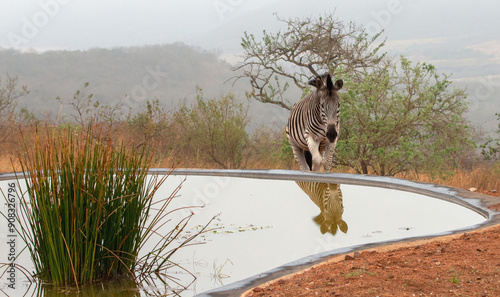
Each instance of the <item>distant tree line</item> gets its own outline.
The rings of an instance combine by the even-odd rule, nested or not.
[[[276,167],[281,168],[290,168],[294,166],[292,156],[279,150],[282,143],[282,131],[262,126],[249,133],[248,125],[250,120],[248,113],[248,105],[231,93],[206,99],[201,88],[196,89],[196,97],[192,104],[182,103],[176,109],[168,110],[155,98],[146,100],[139,108],[131,109],[120,103],[114,104],[101,103],[94,95],[88,91],[89,83],[84,83],[82,88],[76,91],[72,97],[66,98],[57,97],[56,100],[63,106],[68,106],[70,111],[69,117],[53,116],[42,120],[24,109],[19,111],[15,108],[17,99],[28,92],[27,86],[18,86],[18,79],[8,76],[6,81],[0,86],[1,137],[4,141],[0,145],[3,153],[7,155],[19,153],[22,139],[19,133],[33,133],[42,124],[53,128],[51,129],[70,128],[79,131],[88,128],[92,122],[93,127],[98,128],[115,141],[133,143],[137,146],[149,145],[155,148],[157,166],[175,166],[205,168],[246,168],[250,166],[264,168]]]

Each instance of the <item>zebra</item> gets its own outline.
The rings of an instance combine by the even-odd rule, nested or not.
[[[313,219],[315,223],[319,225],[321,233],[324,234],[328,232],[335,235],[339,229],[346,234],[348,230],[348,226],[342,217],[344,210],[342,193],[339,184],[314,182],[295,181],[297,184],[321,210],[321,213]]]
[[[303,171],[319,171],[322,164],[325,171],[329,171],[332,165],[333,154],[336,146],[340,131],[340,99],[337,91],[341,89],[344,82],[340,79],[333,83],[329,72],[310,80],[308,84],[317,88],[314,92],[298,101],[292,108],[286,128],[286,133],[294,154],[295,158]]]

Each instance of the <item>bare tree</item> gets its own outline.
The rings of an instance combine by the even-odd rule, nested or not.
[[[61,110],[63,105],[66,105],[70,107],[72,112],[71,115],[76,123],[83,129],[92,122],[95,124],[100,125],[104,128],[105,133],[109,133],[112,132],[116,125],[122,121],[125,115],[124,108],[124,104],[120,102],[113,104],[101,104],[98,100],[94,100],[94,96],[92,93],[88,93],[89,83],[85,82],[82,89],[75,92],[72,99],[65,100],[60,97],[55,98],[61,103]],[[55,122],[59,124],[60,112]]]
[[[0,76],[0,117],[2,122],[8,119],[12,116],[15,109],[17,105],[16,99],[24,95],[30,93],[26,85],[21,86],[21,88],[18,87],[18,77],[12,77],[8,74],[6,75],[7,79],[3,82]]]
[[[8,73],[4,82],[0,76],[0,142],[6,142],[8,138],[14,130],[16,121],[16,114],[15,110],[17,106],[17,99],[22,96],[29,93],[29,91],[26,85],[19,87],[18,84],[18,77],[11,77]]]
[[[291,109],[291,103],[287,101],[284,95],[289,83],[281,84],[279,79],[286,79],[292,82],[301,89],[305,89],[310,76],[317,76],[323,72],[328,72],[335,76],[339,69],[343,72],[351,73],[365,70],[379,63],[383,56],[378,53],[385,41],[375,46],[374,41],[379,37],[380,33],[370,38],[363,28],[351,22],[346,24],[336,18],[331,13],[319,18],[291,19],[283,19],[277,16],[278,20],[286,25],[286,31],[275,33],[263,32],[262,40],[258,40],[253,34],[245,33],[241,43],[244,52],[242,64],[232,70],[241,71],[234,79],[249,78],[252,89],[250,96],[261,102],[275,104],[287,109]]]

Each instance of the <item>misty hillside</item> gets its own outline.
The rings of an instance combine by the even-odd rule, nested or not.
[[[28,85],[31,93],[22,100],[22,104],[27,104],[32,108],[43,110],[52,110],[57,103],[54,99],[58,96],[69,99],[77,89],[81,89],[85,82],[90,82],[90,90],[98,100],[108,103],[127,95],[127,101],[131,107],[142,103],[145,99],[158,98],[165,104],[176,103],[181,99],[192,96],[197,85],[204,89],[205,93],[216,95],[227,89],[223,84],[232,74],[227,64],[219,60],[216,54],[206,52],[182,44],[112,49],[92,49],[88,51],[51,51],[43,53],[21,53],[10,50],[0,50],[0,67],[2,74],[8,73],[12,76],[17,75],[21,83]]]
[[[20,83],[27,85],[31,92],[20,99],[20,107],[26,107],[39,115],[59,113],[60,104],[55,98],[71,99],[76,90],[82,89],[84,82],[90,82],[88,92],[95,94],[93,98],[105,103],[115,103],[120,100],[134,110],[142,106],[146,100],[158,98],[167,110],[175,109],[181,101],[191,102],[195,97],[196,86],[202,87],[205,97],[210,98],[232,91],[241,101],[246,101],[244,92],[250,88],[246,81],[239,81],[234,85],[226,80],[236,75],[231,69],[231,65],[221,59],[217,52],[209,52],[179,43],[166,45],[107,49],[93,49],[86,51],[49,51],[41,53],[20,52],[12,50],[0,50],[0,75],[18,76]],[[488,54],[475,49],[459,50],[447,52],[444,47],[440,50],[436,50],[441,44],[430,45],[410,46],[398,49],[408,54],[412,60],[429,62],[435,65],[440,73],[453,74],[451,78],[455,87],[467,88],[469,95],[468,99],[471,103],[469,116],[474,125],[484,127],[487,132],[495,131],[497,126],[495,112],[500,112],[500,104],[497,96],[500,87],[497,81],[500,73],[498,63],[487,63],[496,60],[496,55]],[[277,106],[251,101],[250,106],[251,127],[271,123],[284,126],[289,112]],[[297,100],[300,92],[292,86],[288,92],[289,101],[293,102]]]
[[[94,94],[94,99],[104,103],[115,103],[119,100],[133,109],[143,106],[147,99],[158,99],[169,110],[176,108],[180,102],[190,102],[194,100],[197,86],[201,87],[205,97],[212,98],[232,91],[241,100],[246,102],[244,92],[249,88],[242,80],[235,84],[226,81],[235,75],[230,65],[219,58],[216,52],[208,52],[179,43],[167,45],[106,49],[93,49],[86,51],[51,51],[40,53],[29,53],[10,50],[0,50],[0,75],[18,76],[20,83],[28,86],[31,93],[19,99],[19,107],[27,107],[39,115],[59,113],[60,103],[54,98],[59,97],[66,100],[71,99],[76,90],[81,90],[85,82],[89,82],[88,93]],[[287,116],[287,112],[275,106],[267,106],[258,102],[250,102],[251,126],[257,125],[264,120],[283,123]]]

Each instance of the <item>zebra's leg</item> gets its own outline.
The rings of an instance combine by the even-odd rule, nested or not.
[[[309,150],[312,156],[312,171],[320,171],[320,169],[321,163],[323,158],[319,150],[320,142],[318,142],[311,136],[306,134],[306,138]]]
[[[304,150],[304,156],[309,169],[310,171],[312,168],[312,156],[310,152],[306,150]]]
[[[324,166],[320,166],[320,171],[324,172],[325,171],[329,172],[327,171],[329,170],[325,170],[325,166],[323,165],[323,161],[325,157],[325,153],[326,147],[328,143],[327,140],[322,140],[319,147],[319,152],[322,157],[323,155],[322,165]]]
[[[325,170],[325,171],[329,172],[334,162],[333,161],[334,157],[334,153],[338,138],[332,143],[327,142],[326,147],[324,154],[324,156],[322,162],[323,167]]]
[[[328,126],[328,130],[335,130],[332,134],[332,135],[336,135],[332,138],[328,138],[326,139],[326,143],[324,145],[326,146],[324,151],[322,164],[325,171],[329,172],[334,162],[334,152],[339,138],[340,130],[340,121],[339,121],[334,125],[330,125]],[[336,162],[335,160],[335,164],[336,166]]]
[[[304,150],[299,147],[292,142],[294,141],[291,141],[290,136],[288,136],[289,140],[289,142],[293,151],[294,156],[297,161],[299,164],[301,170],[304,171],[308,171],[310,170],[308,165],[307,164],[304,154]]]

